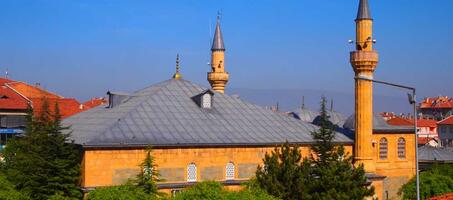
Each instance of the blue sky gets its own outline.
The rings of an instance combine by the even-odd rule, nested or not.
[[[354,38],[354,23],[358,0],[246,1],[242,0],[214,1],[182,1],[164,0],[160,1],[140,0],[131,1],[103,0],[1,0],[0,5],[0,71],[9,70],[11,78],[31,83],[38,82],[48,89],[69,97],[85,100],[91,97],[104,95],[107,90],[122,91],[133,91],[154,83],[170,78],[173,73],[176,53],[180,53],[182,71],[184,78],[207,86],[206,75],[210,53],[211,31],[213,27],[218,9],[223,11],[222,28],[227,50],[226,70],[231,74],[228,88],[272,89],[311,89],[353,93],[353,72],[348,61],[353,46],[346,41]],[[378,42],[375,48],[379,51],[381,59],[375,77],[379,79],[407,84],[418,88],[420,96],[453,95],[453,49],[453,0],[412,0],[384,1],[370,0],[372,15],[375,20],[375,37]],[[384,89],[378,86],[375,93],[386,95],[405,95],[398,91]]]

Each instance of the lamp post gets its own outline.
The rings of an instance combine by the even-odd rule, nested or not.
[[[418,140],[417,119],[416,98],[416,90],[415,88],[397,84],[387,82],[383,81],[375,80],[371,78],[367,77],[358,76],[354,78],[357,80],[363,80],[381,84],[394,87],[410,90],[413,93],[411,94],[408,93],[409,103],[413,105],[414,119],[413,124],[414,122],[413,130],[414,128],[415,138],[415,150],[416,170],[416,200],[420,200],[420,187],[419,172],[418,151]]]

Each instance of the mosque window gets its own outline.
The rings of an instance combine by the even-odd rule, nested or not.
[[[397,145],[398,151],[398,158],[402,159],[406,158],[406,150],[405,152],[406,148],[405,150],[406,146],[406,143],[404,138],[399,138],[398,141],[398,147]]]
[[[211,108],[211,94],[209,93],[207,93],[203,95],[202,100],[202,107],[205,108],[209,108],[207,109]]]
[[[224,179],[229,180],[233,180],[234,178],[235,172],[235,168],[234,163],[230,162],[228,164],[227,162],[226,169],[226,178]]]
[[[386,138],[381,138],[379,144],[379,158],[384,160],[387,159],[388,147],[388,142]]]
[[[187,172],[188,173],[187,176],[187,181],[189,182],[193,182],[197,181],[197,169],[195,163],[192,163],[188,165]]]

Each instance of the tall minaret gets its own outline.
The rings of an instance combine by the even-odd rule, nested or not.
[[[354,158],[356,164],[364,164],[365,172],[375,172],[375,161],[373,155],[373,143],[372,139],[373,123],[373,86],[371,81],[355,79],[355,135]],[[350,52],[350,61],[355,73],[355,77],[362,77],[372,79],[376,67],[378,62],[378,53],[372,49],[373,43],[372,30],[373,20],[371,16],[368,4],[368,0],[360,0],[356,21],[356,51]]]
[[[213,90],[218,91],[216,92],[224,93],[226,83],[227,83],[229,78],[229,74],[224,70],[225,62],[224,58],[225,56],[225,49],[221,31],[220,26],[220,16],[217,16],[217,21],[216,26],[215,33],[211,49],[211,72],[208,72],[207,78]]]

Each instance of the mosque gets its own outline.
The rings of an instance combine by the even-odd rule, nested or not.
[[[179,71],[179,60],[177,60],[177,69],[172,78],[131,93],[108,92],[109,102],[107,107],[100,106],[65,119],[63,125],[70,126],[71,136],[75,143],[82,146],[83,152],[81,186],[86,192],[98,187],[122,184],[142,171],[139,166],[145,157],[145,148],[150,144],[153,148],[153,155],[163,182],[157,184],[160,190],[170,193],[176,193],[183,188],[203,180],[215,180],[232,189],[239,188],[241,183],[254,176],[257,166],[261,164],[265,154],[286,141],[292,144],[300,146],[302,155],[310,156],[310,145],[314,143],[310,132],[319,128],[314,124],[283,115],[245,101],[235,96],[231,96],[224,93],[229,77],[225,60],[225,47],[218,19],[211,50],[211,71],[206,74],[212,88],[206,88],[184,79]],[[375,196],[381,199],[397,198],[398,189],[415,175],[415,136],[412,130],[391,126],[380,118],[373,115],[373,86],[371,81],[355,79],[355,114],[344,123],[342,128],[353,134],[351,138],[341,131],[337,132],[333,142],[345,145],[346,150],[353,155],[355,164],[364,164],[367,176],[376,189]],[[373,22],[367,0],[360,0],[356,21],[356,50],[350,53],[350,61],[355,76],[372,78],[378,62],[378,53],[373,48]]]

